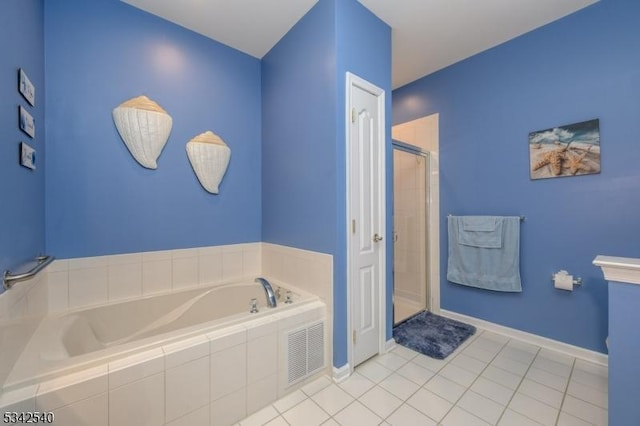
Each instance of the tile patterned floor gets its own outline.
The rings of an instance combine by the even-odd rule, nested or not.
[[[552,426],[607,426],[607,368],[565,355],[486,331],[479,330],[474,336],[444,361],[435,360],[400,346],[388,353],[374,358],[359,366],[351,377],[342,383],[336,385],[329,377],[324,377],[287,396],[240,422],[240,426],[264,425],[275,426],[352,425],[443,426],[483,426],[488,425],[511,426],[547,425]]]

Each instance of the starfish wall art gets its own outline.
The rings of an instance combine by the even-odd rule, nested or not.
[[[557,177],[600,173],[600,146],[599,119],[591,120],[559,127],[529,133],[530,175],[532,180]]]

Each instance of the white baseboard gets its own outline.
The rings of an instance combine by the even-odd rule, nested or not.
[[[333,378],[334,382],[339,383],[343,382],[345,380],[349,377],[351,373],[351,369],[349,363],[346,363],[346,364],[339,368],[334,366],[333,369]]]
[[[440,309],[440,315],[471,324],[479,328],[519,340],[548,349],[559,352],[578,358],[605,366],[608,366],[608,355],[562,342],[534,334],[493,323],[488,321],[442,309]]]
[[[393,337],[385,342],[385,347],[384,349],[385,353],[386,353],[392,350],[396,347],[396,342]]]
[[[350,365],[351,364],[347,363],[340,367],[333,367],[333,378],[334,382],[339,383],[345,380],[351,375],[351,370]],[[383,353],[386,353],[392,350],[396,347],[396,341],[392,338],[384,343]]]

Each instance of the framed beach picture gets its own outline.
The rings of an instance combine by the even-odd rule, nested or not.
[[[21,67],[19,70],[19,78],[18,85],[19,91],[23,96],[27,100],[31,106],[35,106],[35,88],[24,70]]]
[[[533,132],[529,134],[530,176],[531,180],[601,173],[601,165],[599,119],[595,119],[586,121]]]
[[[35,123],[33,118],[26,109],[19,105],[19,126],[20,130],[21,130],[32,138],[36,137],[35,136]]]

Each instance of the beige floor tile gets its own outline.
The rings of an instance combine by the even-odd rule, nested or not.
[[[376,386],[370,390],[357,400],[380,417],[385,418],[402,405],[403,401],[379,386]]]
[[[419,411],[407,404],[403,404],[391,415],[386,420],[391,426],[414,426],[418,425],[423,426],[436,426],[437,423]]]
[[[354,401],[354,402],[334,416],[334,418],[340,425],[347,426],[355,425],[362,426],[370,426],[379,425],[383,420],[358,401]]]

